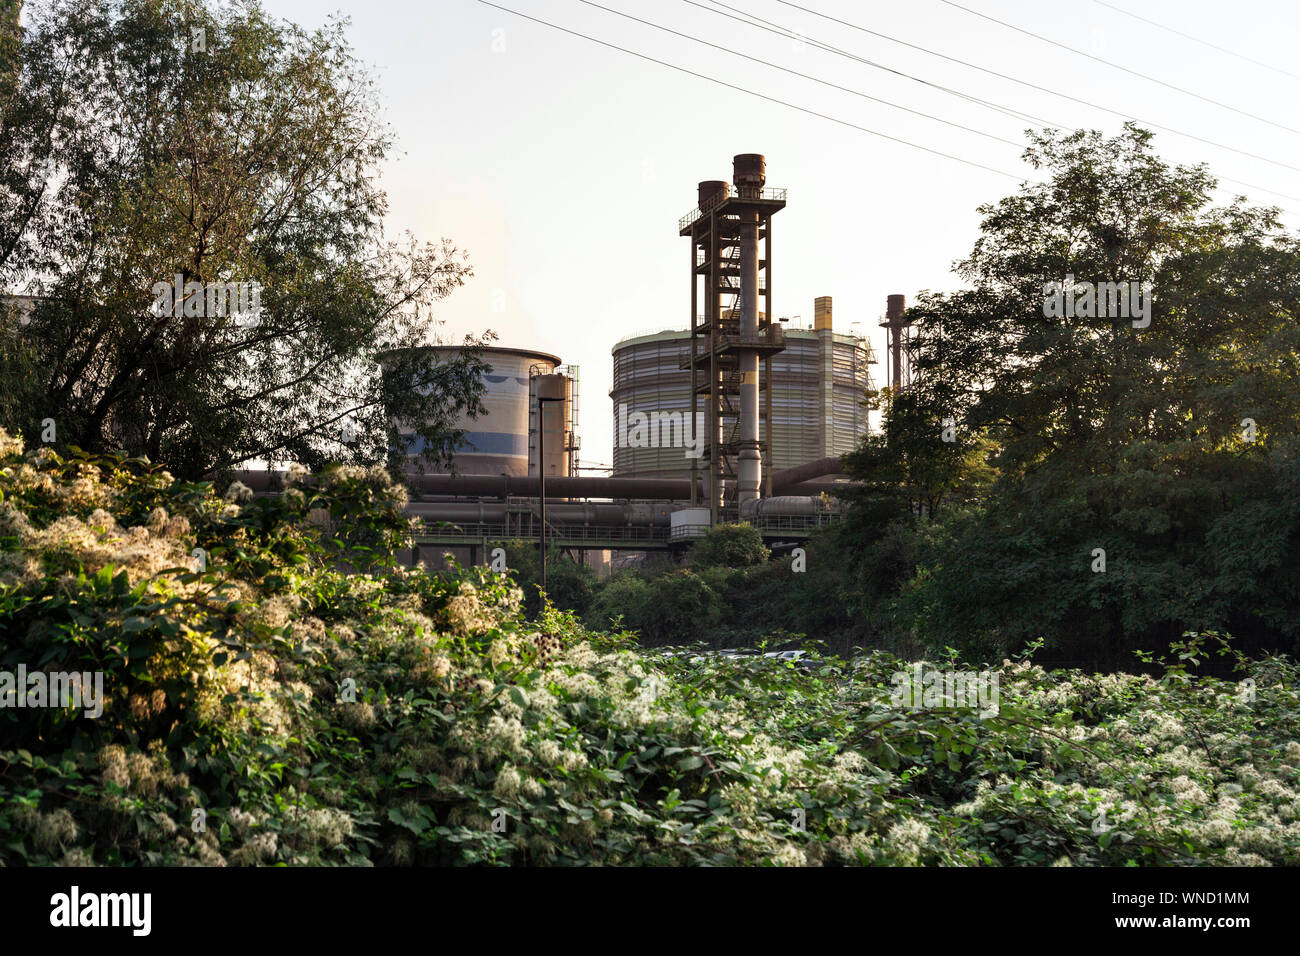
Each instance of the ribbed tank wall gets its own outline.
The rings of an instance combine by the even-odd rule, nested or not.
[[[613,387],[611,391],[614,433],[613,474],[643,477],[689,477],[691,462],[676,422],[686,423],[691,412],[690,372],[679,367],[689,356],[689,335],[655,336],[614,349]],[[659,426],[648,436],[657,447],[633,447],[644,444],[628,431],[627,421],[638,413],[648,416],[658,415]],[[702,396],[697,406],[702,415],[706,404]]]
[[[827,440],[826,456],[841,456],[855,450],[867,430],[867,409],[863,407],[864,392],[870,385],[868,353],[854,341],[835,341],[833,351],[833,415]]]
[[[821,439],[820,345],[814,336],[800,336],[798,330],[787,333],[785,350],[772,357],[772,381],[767,384],[772,390],[772,447],[766,457],[769,469],[777,471],[823,457]]]
[[[772,357],[772,404],[773,422],[772,447],[763,454],[764,471],[778,471],[821,458],[853,451],[867,431],[867,410],[860,405],[870,384],[869,351],[855,337],[836,334],[832,341],[832,413],[827,424],[823,411],[822,344],[812,330],[787,330],[785,350]],[[615,346],[612,398],[614,424],[613,475],[621,477],[688,477],[691,463],[681,447],[622,447],[620,411],[649,413],[680,413],[684,420],[690,413],[690,371],[678,368],[689,356],[689,336],[685,331],[633,338]],[[706,413],[704,396],[699,401],[700,414]]]

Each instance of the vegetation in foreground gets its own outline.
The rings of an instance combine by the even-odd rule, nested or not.
[[[0,434],[0,670],[103,671],[106,702],[98,720],[71,709],[0,708],[0,864],[620,864],[895,865],[1290,864],[1300,862],[1300,749],[1294,663],[1282,657],[1238,661],[1240,684],[1194,674],[1208,651],[1231,653],[1228,640],[1207,633],[1186,639],[1157,676],[1046,671],[1025,659],[1001,662],[997,715],[959,709],[908,709],[893,700],[893,679],[906,664],[880,651],[849,659],[817,658],[810,673],[778,661],[638,650],[627,634],[590,631],[573,616],[547,609],[532,621],[520,612],[521,590],[481,568],[435,575],[382,560],[407,532],[399,493],[381,471],[347,467],[295,478],[284,497],[253,499],[237,484],[222,497],[139,460],[61,456]]]

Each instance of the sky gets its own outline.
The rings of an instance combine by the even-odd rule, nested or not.
[[[730,84],[729,88],[471,0],[263,0],[270,14],[310,28],[346,16],[354,55],[371,69],[398,147],[380,174],[391,205],[386,230],[427,240],[448,238],[468,252],[475,276],[438,306],[439,335],[453,341],[491,329],[499,345],[547,351],[580,368],[583,464],[610,464],[612,346],[637,332],[685,327],[689,320],[688,240],[677,235],[677,220],[694,208],[698,181],[730,178],[733,154],[765,153],[769,186],[787,188],[787,207],[773,219],[773,311],[810,326],[815,296],[832,295],[836,330],[870,335],[884,378],[882,320],[887,294],[961,288],[951,266],[969,253],[979,233],[979,206],[1012,194],[1039,175],[1021,160],[1029,121],[935,89],[939,85],[1062,127],[1119,132],[1122,117],[1004,80],[770,0],[724,0],[729,6],[795,31],[804,42],[724,18],[710,0],[599,0],[601,5],[677,31],[678,37],[576,0],[494,0],[498,5]],[[1300,224],[1300,198],[1299,184],[1300,150],[1300,65],[1289,55],[1300,32],[1300,3],[1284,0],[960,0],[960,5],[1117,65],[1092,60],[937,0],[797,0],[799,5],[937,53],[976,64],[1130,116],[1266,158],[1273,163],[1158,130],[1154,146],[1168,162],[1207,163],[1213,173],[1252,185],[1223,182],[1218,201],[1243,193],[1260,205],[1278,205],[1293,232]],[[969,132],[868,99],[859,93],[971,128]],[[834,46],[886,69],[821,50],[812,41]],[[805,74],[805,79],[741,57],[737,52]],[[1137,20],[1120,9],[1188,34],[1192,39]]]

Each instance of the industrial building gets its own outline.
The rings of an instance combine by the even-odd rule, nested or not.
[[[866,338],[834,332],[831,296],[815,299],[813,329],[784,329],[784,349],[770,358],[771,376],[760,382],[760,433],[768,435],[768,407],[771,411],[770,443],[762,457],[769,471],[795,467],[818,459],[841,456],[853,450],[867,433],[868,419],[864,396],[873,386],[870,368],[876,359]],[[686,366],[691,354],[691,333],[683,330],[639,335],[619,341],[613,348],[613,387],[610,393],[614,417],[613,474],[617,477],[689,478],[692,470],[691,448],[659,439],[663,430],[651,430],[650,441],[628,441],[627,419],[639,413],[666,422],[691,415],[691,372]],[[735,415],[723,414],[723,433],[735,431]]]

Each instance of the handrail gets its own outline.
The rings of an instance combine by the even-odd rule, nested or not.
[[[688,330],[681,329],[677,327],[670,326],[660,328],[646,329],[632,333],[623,337],[615,343],[615,348],[627,341],[631,339],[649,335],[653,335],[668,332],[677,332],[685,334]]]
[[[741,198],[729,186],[718,193],[711,199],[697,207],[679,220],[679,230],[686,228],[711,211],[724,201],[733,198]],[[777,200],[784,201],[787,196],[787,190],[783,188],[763,188],[756,197],[742,197],[764,200]]]

